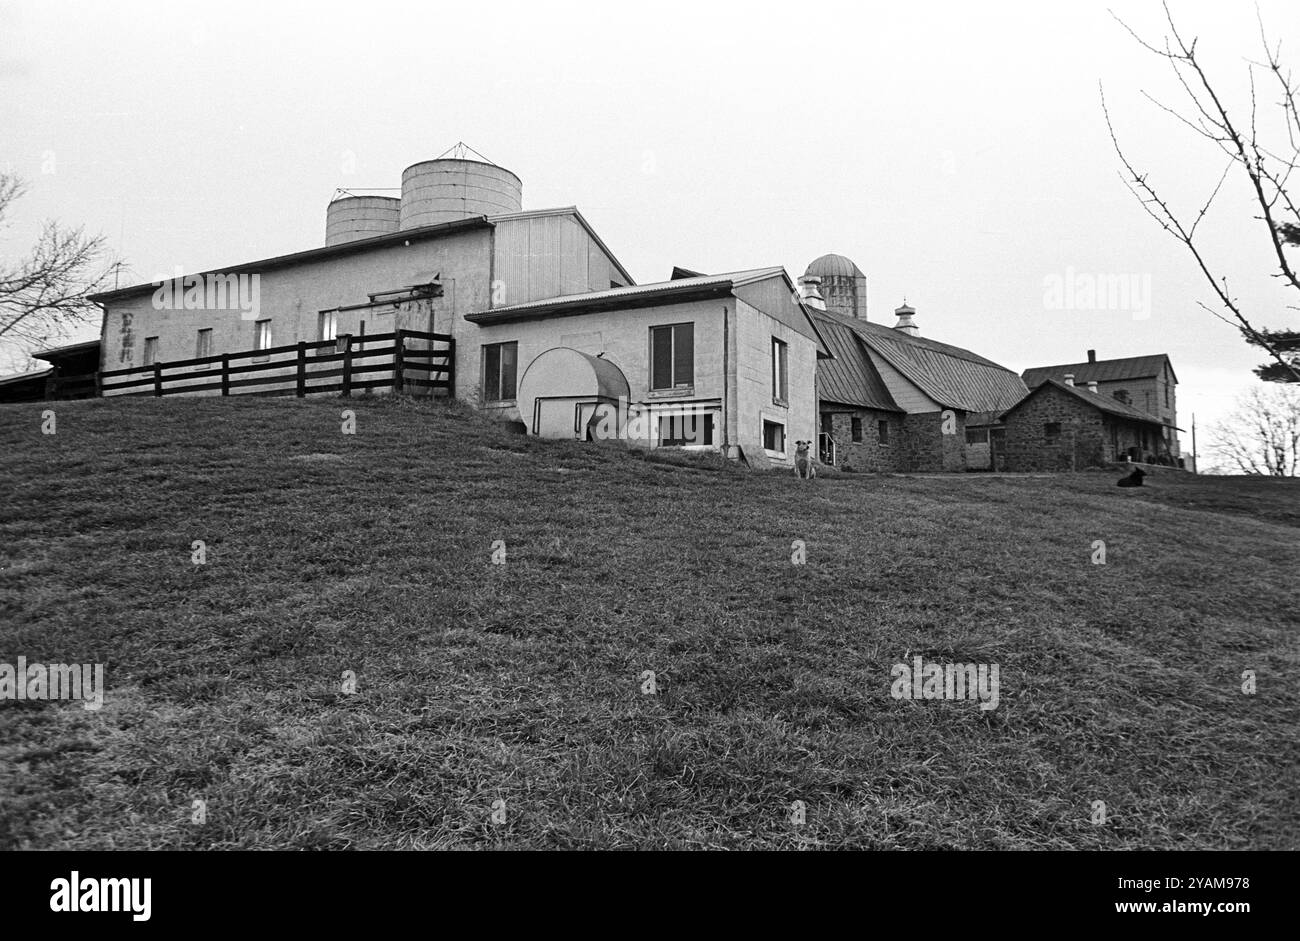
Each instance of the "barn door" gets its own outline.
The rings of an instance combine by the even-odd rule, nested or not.
[[[989,471],[1006,470],[1004,457],[1005,449],[1005,428],[990,428],[989,433]]]

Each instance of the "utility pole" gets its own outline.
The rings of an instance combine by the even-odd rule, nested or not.
[[[1192,444],[1193,466],[1193,472],[1199,474],[1199,455],[1197,451],[1196,434],[1196,420],[1195,413],[1192,414]]]

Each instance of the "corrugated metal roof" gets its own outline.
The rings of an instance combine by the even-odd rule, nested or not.
[[[784,269],[778,266],[706,276],[683,278],[668,281],[553,297],[466,314],[464,319],[473,323],[487,324],[527,319],[595,306],[616,306],[621,302],[637,302],[644,306],[659,299],[686,298],[707,294],[711,291],[726,292],[736,286],[778,275],[785,276]]]
[[[1132,420],[1163,427],[1161,420],[1154,416],[1132,406],[1122,403],[1110,396],[1097,392],[1091,392],[1084,388],[1068,385],[1064,382],[1049,378],[1039,385],[1027,396],[1004,412],[1004,418],[1032,396],[1036,394],[1045,386],[1050,386],[1070,395],[1103,412]]]
[[[968,350],[918,336],[912,336],[885,326],[827,312],[824,316],[852,330],[872,351],[876,352],[930,397],[945,406],[972,412],[1004,410],[1023,398],[1028,390],[1022,380],[1013,372]]]
[[[1150,355],[1026,369],[1021,376],[1031,389],[1048,379],[1062,380],[1066,374],[1073,374],[1077,383],[1112,381],[1145,378],[1159,375],[1168,361],[1167,354]]]
[[[656,294],[664,294],[710,286],[727,287],[774,275],[784,271],[780,266],[714,275],[682,278],[675,280],[560,296],[500,307],[466,316],[476,317],[482,314],[498,314],[564,306]]]
[[[891,411],[902,411],[893,400],[880,376],[862,347],[856,333],[838,319],[822,315],[821,311],[814,311],[813,318],[834,359],[819,361],[817,365],[817,389],[820,400],[842,404]]]

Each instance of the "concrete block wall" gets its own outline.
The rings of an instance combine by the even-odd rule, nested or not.
[[[700,301],[684,304],[616,311],[606,311],[485,326],[464,323],[474,333],[471,339],[457,344],[458,378],[456,396],[499,419],[531,422],[532,415],[522,416],[515,401],[487,405],[483,400],[482,348],[487,344],[518,342],[517,384],[538,354],[563,345],[593,355],[604,353],[604,358],[619,368],[629,383],[632,401],[667,402],[722,398],[723,301]],[[688,322],[694,324],[694,388],[688,391],[650,392],[650,327]]]
[[[736,441],[748,455],[763,450],[763,423],[770,420],[785,426],[785,450],[783,454],[766,453],[767,460],[774,465],[793,467],[796,440],[816,441],[816,345],[814,341],[742,300],[733,298],[735,339],[734,355],[736,379],[735,403]],[[788,399],[784,405],[774,401],[772,370],[773,357],[772,342],[774,337],[787,343],[787,375]],[[721,371],[722,362],[720,357],[710,368]]]

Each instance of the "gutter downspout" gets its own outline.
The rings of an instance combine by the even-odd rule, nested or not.
[[[722,395],[722,432],[721,439],[722,452],[724,456],[728,456],[730,427],[728,390],[729,382],[729,319],[727,305],[723,305],[723,372]]]

